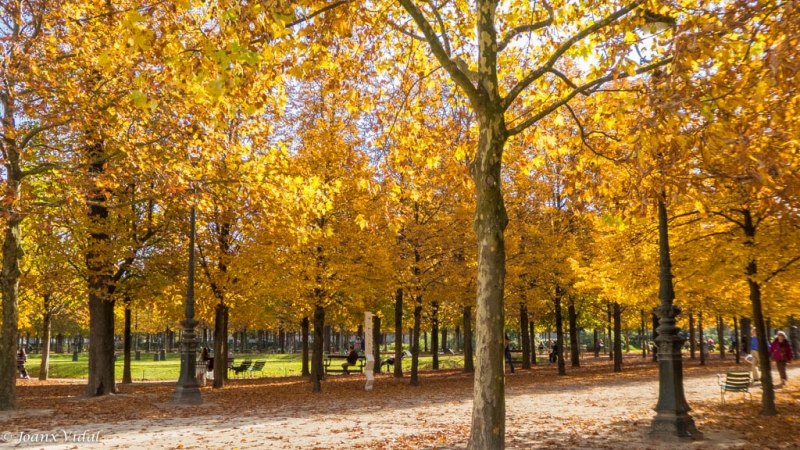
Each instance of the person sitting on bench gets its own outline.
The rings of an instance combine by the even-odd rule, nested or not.
[[[345,374],[349,373],[347,368],[350,366],[355,366],[358,360],[359,354],[354,350],[354,346],[351,345],[349,354],[348,354],[346,362],[342,363],[342,367]]]

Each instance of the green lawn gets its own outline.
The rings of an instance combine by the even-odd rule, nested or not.
[[[177,380],[180,368],[180,353],[167,353],[166,361],[153,361],[153,354],[142,353],[140,361],[131,360],[131,373],[134,381],[151,380]],[[237,354],[234,361],[239,364],[243,359],[260,360],[265,360],[264,376],[276,377],[301,375],[301,354]],[[61,354],[51,354],[49,374],[49,378],[88,378],[88,357],[87,353],[81,353],[77,362],[73,362],[71,355]],[[463,367],[463,355],[440,355],[440,367],[444,369]],[[38,377],[41,355],[33,354],[28,357],[26,367],[31,377]],[[432,365],[432,356],[423,354],[420,358],[420,370],[430,369]],[[120,355],[116,364],[115,375],[117,379],[122,380],[123,363]],[[403,358],[403,364],[404,370],[411,370],[411,358]],[[390,355],[382,355],[383,359]]]

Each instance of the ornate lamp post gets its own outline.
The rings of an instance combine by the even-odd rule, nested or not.
[[[660,257],[659,288],[659,299],[661,303],[654,311],[659,318],[658,336],[655,341],[658,347],[659,385],[659,399],[655,408],[656,414],[651,425],[650,436],[656,439],[670,441],[680,441],[702,439],[703,434],[696,429],[693,419],[688,413],[691,409],[686,401],[683,388],[682,355],[681,351],[684,341],[678,334],[679,328],[675,326],[675,318],[681,313],[681,309],[672,303],[675,297],[673,286],[669,248],[666,206],[662,197],[658,202],[659,244]]]
[[[180,323],[184,328],[181,351],[181,363],[180,376],[174,393],[170,402],[177,404],[194,405],[203,403],[196,377],[196,359],[198,342],[196,338],[195,329],[198,323],[194,318],[195,313],[194,308],[195,304],[194,297],[194,275],[195,263],[194,259],[195,249],[195,229],[196,209],[194,204],[191,209],[190,222],[190,245],[187,284],[187,292],[185,310],[185,320]]]

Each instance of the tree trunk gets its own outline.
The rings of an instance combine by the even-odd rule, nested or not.
[[[690,359],[695,359],[696,346],[695,331],[694,315],[691,313],[689,313],[689,328],[690,350]]]
[[[50,296],[45,294],[44,299],[45,313],[43,314],[42,339],[42,344],[41,361],[39,373],[39,380],[44,381],[48,379],[49,361],[51,330]]]
[[[461,329],[459,325],[456,325],[455,329],[455,333],[454,350],[458,352],[462,351],[463,349],[462,340]]]
[[[464,358],[464,373],[471,373],[475,371],[473,359],[472,331],[471,322],[471,306],[465,306],[463,310],[463,322],[464,336],[463,340],[464,344],[463,346]]]
[[[329,325],[325,325],[324,330],[324,352],[330,355],[332,346],[331,330],[331,326]]]
[[[373,341],[373,359],[374,357],[373,371],[376,375],[381,372],[381,362],[380,355],[381,351],[380,347],[381,329],[381,318],[377,314],[373,314],[373,333],[372,337]]]
[[[599,357],[599,353],[598,330],[595,328],[593,332],[594,357],[597,358]]]
[[[531,361],[530,350],[531,348],[529,336],[527,307],[521,303],[520,306],[520,337],[523,357],[522,364],[522,369],[531,369]]]
[[[564,343],[563,324],[561,304],[562,299],[562,295],[560,287],[556,287],[555,304],[555,309],[556,331],[557,336],[556,345],[556,351],[558,370],[558,376],[566,375],[564,356]]]
[[[314,324],[314,335],[311,370],[311,377],[313,385],[312,390],[313,393],[321,392],[321,381],[324,377],[323,358],[323,335],[325,323],[325,308],[320,305],[316,305],[313,318]]]
[[[402,378],[403,376],[402,368],[403,348],[403,331],[402,327],[403,307],[403,292],[402,288],[397,288],[395,295],[395,352],[394,375],[395,378]]]
[[[448,341],[447,343],[448,335],[448,330],[446,326],[445,326],[441,328],[441,337],[440,346],[443,352],[446,352],[448,349]]]
[[[613,348],[614,354],[614,372],[621,372],[622,358],[621,333],[621,311],[619,303],[615,301],[613,305],[614,331],[614,344]]]
[[[132,384],[131,367],[131,318],[130,299],[126,299],[124,314],[123,346],[123,371],[122,384]]]
[[[571,367],[580,367],[580,362],[579,331],[577,327],[577,317],[574,300],[571,296],[569,300],[568,313],[570,342],[571,360]]]
[[[215,308],[214,337],[214,379],[213,388],[218,389],[223,388],[225,384],[227,372],[227,334],[226,319],[228,307],[221,303],[218,303]]]
[[[283,328],[279,328],[279,353],[281,354],[285,354],[286,352],[286,334]]]
[[[428,346],[428,335],[427,331],[423,333],[424,351],[426,353],[430,352],[429,351]]]
[[[419,345],[421,321],[422,299],[422,295],[417,295],[416,299],[416,303],[413,314],[414,323],[413,326],[413,332],[411,348],[412,356],[412,363],[410,383],[411,386],[419,386],[418,372],[419,360],[419,352],[420,350]]]
[[[607,331],[608,341],[607,345],[609,349],[609,360],[613,360],[614,356],[613,347],[612,326],[613,322],[612,315],[612,304],[609,302],[607,302],[607,315],[608,327]]]
[[[722,316],[718,316],[717,320],[718,342],[720,350],[719,352],[720,356],[720,359],[725,359],[725,357],[724,322]]]
[[[529,321],[530,335],[530,342],[531,364],[533,365],[537,364],[536,350],[535,331],[535,327],[534,318],[530,317]]]
[[[641,317],[640,340],[640,344],[642,348],[642,354],[644,360],[647,356],[647,346],[645,342],[645,314],[644,309],[641,309]]]
[[[438,309],[438,302],[431,302],[432,309],[431,322],[432,327],[431,336],[432,369],[437,370],[439,369],[439,357],[438,353],[439,347],[439,338],[438,334],[439,332]]]
[[[301,322],[302,344],[302,355],[301,372],[301,376],[310,376],[309,363],[309,332],[310,322],[308,317],[304,317]]]
[[[89,358],[89,378],[85,392],[85,396],[99,396],[117,393],[115,381],[114,366],[114,301],[104,299],[103,292],[107,292],[110,277],[96,273],[89,276],[89,311],[90,315],[89,332],[90,345],[88,350]]]
[[[699,331],[698,333],[699,337],[700,349],[699,348],[700,356],[700,365],[703,366],[705,365],[705,353],[706,353],[705,349],[707,349],[707,344],[704,340],[703,323],[703,314],[700,310],[698,317],[698,327]]]
[[[734,329],[734,335],[736,339],[736,343],[733,347],[735,354],[735,361],[737,365],[740,364],[740,356],[742,341],[742,337],[739,332],[738,322],[735,316],[733,317]]]
[[[764,320],[761,296],[761,284],[756,280],[758,275],[757,262],[752,256],[746,267],[746,271],[751,303],[753,308],[753,323],[756,329],[761,372],[762,394],[762,407],[759,414],[766,416],[776,415],[775,395],[772,381],[771,362],[769,355],[769,343],[767,339],[767,327]],[[745,245],[747,249],[754,245],[755,234],[756,230],[752,220],[752,215],[748,209],[743,210],[746,240]]]

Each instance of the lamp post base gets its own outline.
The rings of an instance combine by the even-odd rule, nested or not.
[[[703,434],[696,427],[693,418],[685,413],[679,413],[672,411],[662,411],[657,413],[652,422],[649,437],[652,439],[664,442],[688,442],[703,439]]]
[[[172,397],[170,403],[174,404],[189,405],[198,405],[203,403],[196,377],[196,351],[198,343],[195,337],[195,332],[194,328],[198,322],[192,319],[187,319],[181,323],[185,330],[183,334],[181,354],[181,370],[179,379]]]

